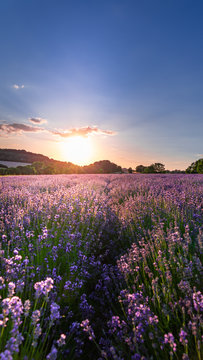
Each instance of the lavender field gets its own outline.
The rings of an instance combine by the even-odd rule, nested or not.
[[[201,282],[202,272],[203,226],[203,175],[131,175],[76,175],[0,177],[0,360],[18,359],[31,360],[78,359],[123,360],[166,359],[201,360],[203,295]]]

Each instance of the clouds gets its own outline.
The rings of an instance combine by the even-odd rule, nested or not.
[[[40,125],[48,122],[47,121],[46,119],[38,118],[29,118],[29,120],[31,123]]]
[[[47,121],[47,120],[40,118],[31,118],[27,119],[33,124],[35,125],[33,126],[28,124],[20,123],[6,123],[0,124],[0,136],[16,135],[20,135],[24,133],[34,133],[43,132],[53,136],[57,136],[63,138],[75,137],[76,136],[86,137],[89,135],[104,135],[111,136],[116,134],[116,133],[110,130],[104,130],[99,128],[95,126],[87,126],[78,128],[74,128],[63,130],[57,130],[47,129],[43,127],[39,126],[40,125],[48,122]]]
[[[25,87],[22,83],[22,85],[21,85],[16,84],[12,85],[12,88],[16,90],[23,89]]]
[[[35,132],[33,133],[39,132],[43,130],[41,127],[34,127],[29,125],[17,123],[8,124],[4,123],[6,124],[0,124],[0,133],[3,134],[7,135],[10,134],[20,134],[24,132],[26,133],[31,132]]]
[[[86,127],[77,128],[73,128],[68,130],[60,131],[51,131],[52,134],[57,135],[61,137],[66,138],[76,136],[81,136],[85,137],[85,136],[98,134],[99,135],[115,135],[115,132],[108,130],[103,130],[97,127],[86,126]]]
[[[6,123],[0,124],[0,134],[1,136],[8,135],[15,135],[15,134],[19,135],[23,133],[35,133],[44,131],[48,131],[43,128],[37,125],[41,125],[48,122],[47,121],[46,119],[39,118],[35,118],[33,117],[28,119],[31,123],[35,125],[36,126],[27,125],[29,124],[19,123]]]

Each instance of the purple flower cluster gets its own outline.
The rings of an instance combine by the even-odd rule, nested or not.
[[[84,332],[88,333],[89,339],[89,340],[93,340],[95,337],[94,331],[93,330],[90,324],[88,319],[84,320],[83,320],[80,325],[82,328]]]
[[[0,279],[0,359],[22,358],[27,359],[88,358],[130,360],[159,359],[166,360],[175,357],[186,360],[190,358],[201,358],[201,332],[203,301],[201,280],[203,272],[201,257],[202,252],[203,214],[203,175],[114,175],[93,175],[25,176],[2,178],[1,185],[4,189],[0,194],[0,236],[1,240],[0,257],[1,274]]]
[[[127,290],[123,290],[119,298],[120,303],[121,303],[126,316],[125,320],[121,320],[120,316],[113,316],[110,322],[108,322],[109,330],[109,334],[113,335],[117,337],[119,342],[122,343],[127,344],[131,352],[133,352],[136,350],[139,343],[142,344],[147,333],[154,326],[159,322],[157,316],[152,313],[148,305],[148,299],[144,298],[142,292],[130,294]]]
[[[34,288],[36,291],[36,295],[37,299],[40,295],[44,295],[47,296],[49,292],[50,292],[53,287],[53,283],[54,283],[53,279],[49,277],[48,277],[43,281],[35,283]]]
[[[199,290],[198,292],[194,292],[193,295],[193,305],[196,311],[199,312],[203,312],[203,296]]]
[[[172,333],[167,333],[169,334],[165,334],[164,337],[164,344],[169,344],[172,351],[175,352],[176,352],[176,348],[177,346],[174,340],[174,337]]]
[[[52,304],[51,302],[50,308],[51,312],[50,317],[51,323],[52,323],[56,320],[60,318],[60,314],[59,309],[60,311],[60,306],[54,302]]]

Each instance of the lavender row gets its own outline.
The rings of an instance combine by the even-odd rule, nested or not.
[[[199,175],[147,175],[75,175],[67,176],[29,176],[1,178],[0,234],[1,238],[0,263],[1,267],[0,280],[0,329],[1,333],[0,350],[0,359],[78,359],[201,359],[202,293],[201,283],[202,263],[203,176]]]

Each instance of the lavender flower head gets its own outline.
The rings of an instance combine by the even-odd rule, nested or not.
[[[31,318],[32,318],[32,322],[34,326],[38,323],[36,322],[39,322],[40,318],[40,310],[36,310],[34,311],[33,312]]]
[[[60,306],[54,302],[51,304],[51,312],[50,316],[51,322],[53,322],[58,319],[60,318],[60,311],[59,313]]]
[[[181,327],[181,330],[179,334],[180,342],[184,345],[188,343],[187,336],[188,335]]]
[[[88,333],[89,335],[89,340],[93,340],[95,337],[95,336],[94,332],[92,328],[89,324],[89,320],[87,319],[85,320],[83,320],[80,325],[83,329],[83,331]]]
[[[8,285],[8,297],[12,297],[15,291],[15,287],[16,287],[15,283],[11,282],[9,282]]]
[[[10,351],[8,350],[3,351],[5,352],[0,353],[0,360],[13,360],[13,357]]]
[[[57,341],[58,346],[61,347],[63,345],[65,345],[66,341],[65,343],[66,339],[66,335],[65,334],[61,334],[59,339]]]
[[[198,292],[194,292],[193,295],[193,304],[196,311],[201,312],[203,311],[203,296],[199,290]]]
[[[176,344],[174,340],[174,337],[172,333],[167,333],[169,334],[165,334],[164,337],[164,342],[165,344],[169,344],[171,348],[173,351],[174,353],[176,350]]]
[[[28,316],[31,304],[29,299],[25,301],[24,306],[24,316],[27,317]]]
[[[46,359],[49,360],[56,360],[57,358],[57,349],[53,346],[50,353],[47,355]]]
[[[40,295],[43,295],[48,296],[48,294],[51,290],[53,288],[53,284],[54,282],[52,278],[48,277],[43,281],[39,282],[37,282],[35,283],[34,288],[36,291],[36,295],[37,299]]]

